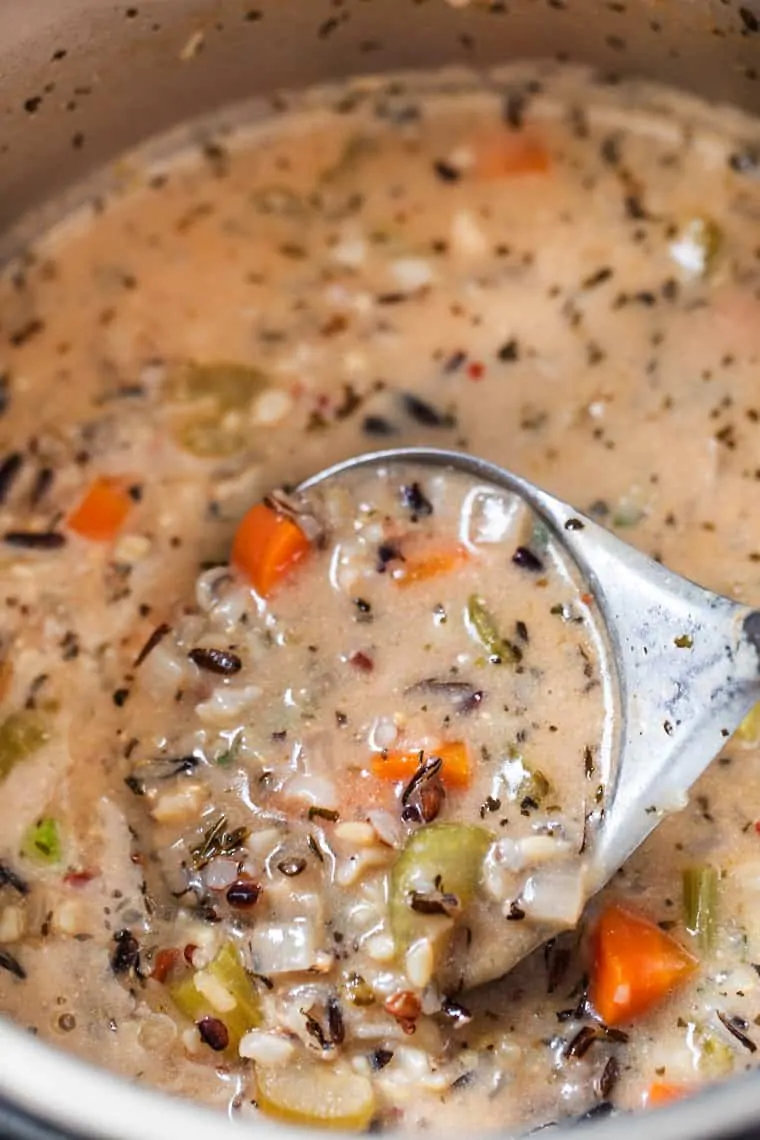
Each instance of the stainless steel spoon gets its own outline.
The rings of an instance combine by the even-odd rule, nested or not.
[[[623,542],[566,503],[504,469],[467,454],[430,448],[401,448],[365,454],[323,470],[300,485],[301,492],[361,468],[412,464],[457,471],[519,497],[544,522],[555,542],[566,552],[592,595],[606,635],[608,663],[615,705],[611,779],[606,789],[603,810],[592,816],[584,854],[583,895],[587,900],[602,887],[666,815],[685,806],[690,788],[760,697],[760,612],[707,590],[670,571]],[[465,984],[473,984],[504,973],[531,948],[557,931],[548,927],[531,933],[523,929],[511,947],[491,947],[466,973]]]

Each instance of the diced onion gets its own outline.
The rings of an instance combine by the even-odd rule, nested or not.
[[[254,969],[258,974],[271,975],[308,970],[315,964],[316,956],[315,933],[313,925],[307,918],[296,918],[287,923],[268,923],[257,926],[252,933],[251,942]]]
[[[224,858],[217,858],[212,861],[205,870],[204,876],[207,887],[212,890],[223,890],[236,880],[238,875],[237,863],[233,860]]]
[[[523,888],[519,903],[529,918],[537,922],[546,923],[557,928],[572,928],[577,924],[585,902],[584,879],[583,868],[579,864],[546,869],[538,872],[527,879]]]
[[[330,810],[336,810],[339,805],[339,797],[334,782],[326,777],[299,773],[287,780],[282,789],[282,794],[285,799],[302,803],[306,805],[324,808]]]

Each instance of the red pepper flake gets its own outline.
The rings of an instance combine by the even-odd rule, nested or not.
[[[467,366],[467,373],[469,378],[475,381],[480,380],[483,376],[485,371],[485,367],[483,363],[478,361],[472,361]]]
[[[354,668],[361,672],[367,673],[372,672],[374,668],[374,664],[371,658],[366,654],[361,651],[356,651],[349,656],[348,661]]]
[[[583,604],[588,605],[593,604],[594,598],[593,594],[587,592],[580,595],[580,600]]]
[[[405,1034],[410,1035],[414,1033],[416,1027],[415,1023],[421,1012],[421,1000],[411,991],[398,991],[387,999],[384,1004],[384,1008],[397,1022]]]
[[[759,836],[760,834],[760,820],[759,820],[755,822],[754,827],[755,831]]]
[[[189,965],[193,966],[193,954],[198,949],[197,945],[189,943],[184,948],[183,955],[185,960]]]
[[[151,974],[151,977],[161,984],[164,984],[169,974],[180,958],[180,951],[176,948],[163,948],[156,953]]]
[[[99,872],[92,870],[72,870],[66,872],[63,878],[64,883],[73,887],[80,887],[84,886],[98,876]]]

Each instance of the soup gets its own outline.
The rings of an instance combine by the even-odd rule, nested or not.
[[[294,497],[298,481],[334,461],[375,447],[430,443],[486,456],[558,493],[635,545],[709,587],[757,605],[760,557],[755,529],[760,210],[752,121],[633,83],[610,87],[572,70],[521,67],[483,81],[446,75],[361,83],[296,98],[268,118],[197,127],[172,162],[135,157],[113,187],[39,239],[2,277],[2,643],[0,984],[4,1011],[33,1032],[125,1075],[238,1113],[357,1128],[486,1126],[514,1128],[657,1103],[754,1064],[758,990],[757,721],[751,716],[697,786],[688,809],[660,826],[572,931],[581,905],[576,871],[588,820],[604,806],[610,712],[593,598],[521,505],[451,472],[392,468]],[[537,929],[551,940],[500,980],[491,981],[535,942]]]

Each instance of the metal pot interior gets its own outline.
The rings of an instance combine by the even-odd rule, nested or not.
[[[231,103],[351,75],[456,64],[477,68],[521,57],[592,64],[613,83],[618,76],[634,74],[691,90],[711,100],[760,111],[760,24],[750,10],[731,0],[694,0],[666,5],[643,0],[476,0],[465,6],[452,0],[146,0],[5,0],[0,7],[0,230],[0,256],[16,250],[45,217],[35,209],[64,193],[136,143]],[[110,1140],[139,1140],[175,1134],[191,1140],[228,1131],[226,1119],[132,1086],[61,1055],[14,1027],[0,1024],[0,1093],[16,1110],[0,1113],[2,1135],[32,1137],[99,1135]],[[661,1140],[752,1135],[760,1107],[760,1075],[754,1074],[647,1119],[646,1128]],[[597,1136],[620,1140],[639,1136],[642,1120],[631,1118],[594,1124]],[[284,1135],[275,1125],[257,1124],[259,1134]]]

